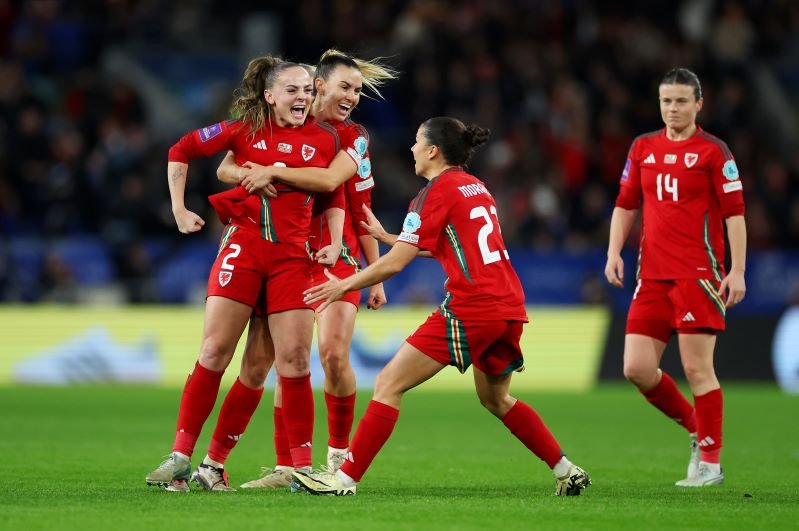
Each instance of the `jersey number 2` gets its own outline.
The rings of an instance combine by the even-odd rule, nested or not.
[[[478,244],[484,264],[487,265],[499,261],[501,258],[500,252],[496,250],[491,250],[488,245],[488,238],[492,233],[495,226],[491,218],[487,209],[483,206],[473,207],[470,213],[470,219],[482,218],[485,222],[478,234]],[[491,213],[497,220],[496,227],[500,230],[496,207],[491,204],[490,209]],[[506,249],[501,249],[506,259],[508,259],[508,253]]]
[[[228,263],[229,260],[238,257],[240,253],[241,249],[240,245],[235,243],[230,243],[229,248],[233,250],[225,256],[220,267],[221,269],[228,270],[234,270],[234,265]]]

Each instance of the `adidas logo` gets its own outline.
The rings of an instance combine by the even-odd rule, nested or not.
[[[706,437],[697,443],[701,447],[706,447],[715,444],[715,440],[713,439],[709,436]]]
[[[645,164],[654,164],[656,161],[655,157],[653,153],[650,153],[649,155],[644,161]]]
[[[691,322],[696,320],[690,311],[685,314],[686,315],[682,318],[682,322]]]
[[[299,447],[304,448],[310,448],[312,447],[312,443],[309,441],[300,445]]]
[[[353,452],[347,452],[347,454],[345,460],[350,462],[354,463],[354,457],[352,453]]]
[[[228,438],[234,441],[238,441],[241,439],[242,435],[243,434],[240,434],[236,435],[227,435]]]
[[[252,147],[258,149],[263,150],[267,150],[267,146],[265,140],[261,140],[256,143],[252,145]]]

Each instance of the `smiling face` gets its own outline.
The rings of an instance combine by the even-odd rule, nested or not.
[[[359,69],[339,64],[330,74],[326,80],[319,78],[315,80],[317,92],[318,103],[320,111],[317,115],[318,119],[329,121],[344,121],[349,115],[359,102],[363,86],[363,75]]]
[[[307,71],[302,66],[293,66],[280,71],[272,87],[265,90],[264,95],[266,101],[269,105],[272,118],[277,125],[283,127],[297,127],[303,125],[311,106],[312,100],[312,85],[311,78]]]
[[[687,130],[691,130],[695,126],[696,116],[702,107],[703,99],[696,100],[694,91],[694,87],[686,84],[661,84],[659,87],[659,96],[661,115],[664,123],[669,131],[678,134]]]

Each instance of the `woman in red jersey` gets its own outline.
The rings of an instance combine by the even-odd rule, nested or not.
[[[380,98],[379,85],[397,74],[378,62],[357,59],[332,48],[322,55],[315,69],[315,98],[312,116],[335,126],[341,140],[345,171],[349,172],[345,185],[345,216],[341,257],[330,270],[338,277],[349,277],[360,269],[361,250],[367,263],[372,263],[379,258],[378,244],[360,224],[367,220],[361,205],[371,206],[371,194],[374,184],[368,147],[369,136],[365,128],[348,118],[359,102],[364,86]],[[360,296],[360,291],[353,291],[322,313],[316,314],[320,358],[325,372],[324,387],[329,429],[327,462],[329,470],[340,467],[348,450],[349,438],[354,416],[356,380],[349,358],[350,348]],[[284,488],[289,486],[293,469],[283,428],[280,386],[276,387],[274,412],[276,467],[264,469],[263,477],[244,484],[242,488]],[[248,161],[241,167],[236,165],[230,153],[216,171],[221,180],[230,183],[245,181],[255,190],[258,176],[270,170]],[[312,221],[310,244],[312,250],[327,249],[331,241],[323,218],[315,217]],[[381,282],[370,288],[366,307],[377,309],[387,302]],[[325,281],[324,265],[317,263],[314,267],[314,283]],[[328,178],[310,189],[329,190]]]
[[[612,217],[605,275],[612,286],[623,287],[624,265],[620,253],[639,209],[643,203],[643,221],[636,286],[627,320],[624,354],[624,376],[635,385],[648,401],[686,429],[690,434],[691,454],[686,477],[675,484],[682,487],[698,487],[722,484],[724,477],[719,458],[722,441],[722,392],[714,371],[713,359],[717,333],[724,330],[726,310],[742,301],[746,290],[744,279],[746,240],[742,186],[734,158],[725,143],[701,129],[695,122],[703,103],[700,83],[694,72],[678,67],[668,72],[659,85],[659,99],[664,128],[638,137],[632,144],[621,179],[620,190]],[[694,406],[682,394],[671,377],[658,368],[666,345],[674,331],[677,335],[681,360],[694,400]],[[727,230],[731,257],[730,273],[724,271],[724,224]]]
[[[421,251],[427,251],[440,262],[448,276],[444,301],[406,341],[377,377],[373,397],[357,429],[344,464],[336,473],[295,471],[293,477],[303,489],[315,494],[342,496],[356,494],[356,485],[391,434],[399,416],[400,402],[405,392],[428,380],[448,365],[455,365],[462,373],[473,364],[475,387],[481,404],[504,423],[522,443],[551,468],[556,478],[556,495],[577,495],[591,483],[588,474],[567,459],[553,436],[536,412],[508,393],[512,374],[523,366],[520,338],[527,318],[522,287],[509,259],[500,230],[496,205],[485,184],[464,170],[475,148],[487,140],[490,131],[449,117],[427,119],[419,128],[412,151],[415,163],[415,173],[429,181],[411,203],[400,236],[385,239],[394,243],[389,252],[367,268],[345,279],[339,279],[327,271],[328,282],[307,290],[308,303],[324,302],[317,311],[323,311],[347,293],[385,280],[402,270]]]
[[[298,469],[311,466],[311,445],[313,426],[313,397],[310,383],[309,362],[314,316],[301,297],[311,277],[311,262],[307,250],[313,195],[280,185],[274,198],[248,192],[240,186],[209,198],[226,226],[209,279],[203,336],[199,358],[183,390],[173,451],[160,466],[145,477],[148,484],[165,486],[170,490],[187,491],[190,472],[190,458],[203,425],[214,406],[222,374],[230,362],[239,339],[255,307],[268,316],[268,336],[264,329],[252,328],[247,350],[250,367],[233,385],[222,407],[208,455],[192,476],[204,489],[219,491],[231,490],[222,464],[242,434],[263,393],[263,380],[272,358],[270,335],[283,391],[283,407],[287,413],[286,430],[294,466]],[[198,232],[205,222],[184,206],[184,192],[189,160],[231,149],[238,160],[287,166],[328,165],[339,151],[339,139],[334,127],[307,117],[312,101],[312,81],[305,67],[267,56],[250,61],[233,107],[242,118],[207,126],[187,135],[170,149],[168,169],[169,186],[176,223],[182,233]],[[252,367],[260,367],[262,379],[252,378]]]

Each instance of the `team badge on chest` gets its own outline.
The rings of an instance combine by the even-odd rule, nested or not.
[[[684,161],[686,168],[690,168],[696,164],[698,160],[698,154],[694,153],[685,153],[684,156]]]
[[[307,162],[314,156],[316,152],[316,148],[308,145],[307,144],[303,144],[301,149],[301,153],[303,160]]]
[[[232,278],[233,271],[220,271],[218,277],[219,286],[224,287],[229,283]]]

